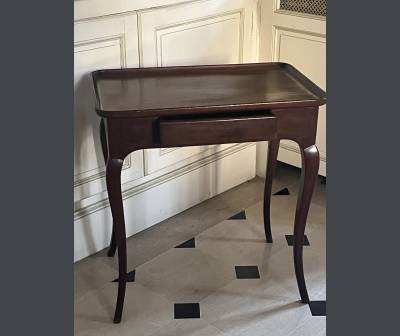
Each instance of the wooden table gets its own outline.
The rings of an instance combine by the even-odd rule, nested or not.
[[[106,182],[113,219],[113,231],[108,255],[113,257],[118,246],[119,271],[118,292],[114,321],[119,324],[122,315],[127,277],[126,239],[123,204],[121,192],[121,170],[124,158],[133,151],[143,149],[262,141],[269,140],[267,170],[264,197],[264,226],[267,243],[272,243],[270,219],[270,205],[273,174],[277,159],[280,139],[291,139],[299,145],[302,158],[302,178],[296,210],[294,228],[294,258],[295,272],[302,303],[309,303],[303,270],[302,249],[306,221],[319,166],[319,154],[315,144],[319,106],[325,104],[325,93],[291,65],[283,63],[254,63],[249,64],[101,70],[92,73],[96,98],[96,113],[101,116],[100,127],[101,142],[106,166]]]

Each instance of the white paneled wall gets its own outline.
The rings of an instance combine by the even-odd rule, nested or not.
[[[91,71],[103,68],[139,67],[197,64],[256,62],[258,58],[258,2],[253,0],[151,1],[129,1],[80,0],[75,2],[75,154],[75,177],[74,181],[75,203],[75,260],[81,259],[106,247],[109,242],[111,230],[111,217],[107,197],[104,174],[104,166],[98,132],[99,118],[95,115],[91,79],[89,75]],[[246,181],[254,177],[256,168],[256,145],[251,143],[181,148],[147,150],[134,152],[126,158],[122,172],[123,193],[126,218],[127,236],[134,234],[215,195]]]
[[[279,0],[137,0],[78,0],[74,2],[75,22],[74,52],[75,58],[75,167],[74,184],[75,206],[75,260],[79,260],[106,247],[109,242],[111,231],[111,217],[106,190],[104,165],[98,131],[99,120],[94,110],[92,81],[89,75],[91,71],[104,68],[139,67],[272,61],[281,61],[293,64],[325,89],[325,22],[322,18],[281,11],[279,7]],[[192,206],[254,177],[265,174],[266,143],[253,143],[209,146],[145,150],[132,153],[125,159],[122,175],[124,204],[126,216],[127,236],[132,235]],[[321,174],[325,175],[326,150],[325,143],[325,108],[321,108],[317,141],[321,152]],[[297,148],[293,143],[283,141],[278,159],[299,166],[300,160]]]
[[[102,68],[116,68],[139,65],[137,34],[127,33],[125,32],[133,29],[134,33],[137,28],[137,14],[108,18],[101,18],[75,23],[74,64],[74,123],[75,146],[74,169],[74,195],[76,208],[80,208],[80,201],[97,195],[106,190],[105,179],[105,166],[102,154],[98,130],[99,119],[94,111],[93,104],[93,87],[90,72]],[[128,156],[124,163],[122,175],[122,183],[144,177],[143,166],[143,151],[138,151]]]
[[[256,62],[258,49],[256,27],[253,23],[254,17],[257,13],[256,1],[240,0],[220,1],[210,0],[208,1],[196,1],[171,7],[166,7],[155,10],[150,10],[139,12],[140,29],[139,33],[140,41],[141,66],[147,67],[156,66],[190,65],[199,64],[217,64],[251,62]],[[234,145],[220,145],[216,146],[205,146],[168,149],[145,149],[145,171],[149,174],[166,167],[176,169],[176,163],[184,164],[184,159],[190,159],[195,160],[210,153],[225,149]]]

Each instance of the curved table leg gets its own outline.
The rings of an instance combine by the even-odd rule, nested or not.
[[[270,212],[271,195],[273,178],[279,149],[280,139],[274,140],[269,141],[268,146],[268,154],[266,175],[264,193],[264,204],[263,208],[264,222],[264,227],[266,240],[269,244],[273,242],[271,229]]]
[[[100,135],[102,150],[103,155],[105,164],[107,164],[108,158],[108,154],[107,141],[105,129],[104,121],[105,120],[101,119],[100,124]],[[109,249],[107,253],[108,257],[112,257],[115,255],[116,249],[116,242],[114,230],[114,224],[113,226],[111,239]]]
[[[311,200],[315,185],[316,178],[318,174],[319,164],[319,153],[316,146],[312,144],[312,146],[305,148],[300,147],[302,158],[302,165],[301,184],[297,202],[294,229],[294,248],[293,246],[295,272],[302,303],[309,303],[309,298],[304,277],[303,262],[303,242],[306,222]]]
[[[119,274],[118,283],[118,293],[114,319],[114,323],[120,323],[123,309],[126,286],[127,276],[126,237],[123,204],[121,189],[121,171],[123,163],[123,159],[109,159],[107,163],[106,174],[107,187],[114,225],[114,232],[116,243],[118,250]]]
[[[115,237],[114,226],[113,226],[111,238],[110,244],[109,248],[107,252],[107,256],[112,257],[114,256],[117,248],[116,239]]]

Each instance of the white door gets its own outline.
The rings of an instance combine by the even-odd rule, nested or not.
[[[151,9],[139,12],[140,42],[140,58],[142,67],[209,64],[257,62],[258,58],[258,8],[256,0],[208,0],[192,2],[175,6]],[[151,174],[161,170],[170,171],[210,155],[234,145],[225,145],[145,150],[145,174]]]
[[[260,60],[286,62],[291,64],[297,68],[324,90],[326,86],[326,22],[325,18],[326,8],[326,0],[264,0],[262,4],[260,46]],[[317,135],[317,143],[320,153],[320,165],[319,174],[326,177],[326,106],[320,107]],[[298,146],[292,141],[285,140],[281,142],[278,160],[300,167],[301,161]],[[260,160],[265,160],[266,145],[261,145],[258,150]],[[259,162],[258,170],[262,172],[265,162]]]

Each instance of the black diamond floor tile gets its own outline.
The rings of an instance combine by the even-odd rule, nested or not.
[[[175,248],[195,248],[195,238],[192,238],[179,245],[175,246]]]
[[[293,246],[294,244],[294,236],[292,235],[285,235],[287,242],[288,246]],[[304,235],[303,246],[310,246],[310,245],[307,235]]]
[[[235,266],[236,276],[237,279],[259,279],[260,277],[258,266]]]
[[[290,195],[290,193],[288,189],[289,188],[284,187],[286,188],[283,188],[283,189],[279,191],[274,193],[273,195]]]
[[[310,309],[312,314],[312,316],[326,316],[326,301],[310,301],[309,304]]]
[[[244,220],[246,219],[246,215],[245,210],[242,211],[234,215],[227,219],[232,220]]]
[[[127,282],[135,282],[135,270],[132,271],[127,273]],[[112,281],[113,282],[118,282],[118,278]]]
[[[174,307],[174,318],[177,319],[189,319],[200,318],[200,304],[198,303],[182,303],[180,304],[175,304]]]

